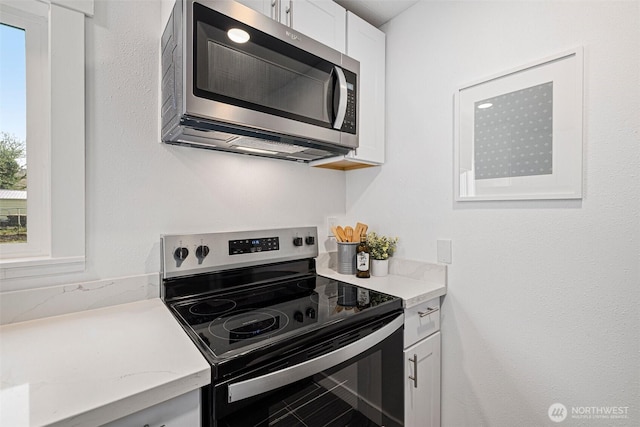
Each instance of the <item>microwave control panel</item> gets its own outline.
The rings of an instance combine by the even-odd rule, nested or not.
[[[357,76],[353,73],[347,70],[343,69],[347,83],[347,106],[344,121],[341,128],[341,131],[353,134],[357,133],[356,129],[357,105]]]

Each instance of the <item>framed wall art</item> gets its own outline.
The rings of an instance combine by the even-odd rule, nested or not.
[[[460,87],[455,96],[455,201],[490,200],[565,199],[578,199],[582,197],[582,176],[583,52],[581,47]]]

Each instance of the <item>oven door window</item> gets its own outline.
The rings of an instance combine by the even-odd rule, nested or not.
[[[217,407],[213,410],[218,426],[230,427],[267,426],[308,426],[312,427],[327,426],[403,426],[403,372],[402,349],[402,329],[400,329],[373,348],[337,366],[271,392],[231,404],[224,403],[225,385],[216,386]]]
[[[333,101],[336,82],[333,64],[239,22],[223,14],[194,2],[194,92],[196,96],[324,127],[331,128],[335,117]],[[244,33],[250,39],[240,43],[232,40],[234,29]]]

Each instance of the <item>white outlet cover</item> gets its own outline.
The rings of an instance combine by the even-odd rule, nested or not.
[[[327,235],[328,237],[332,237],[334,236],[332,230],[331,232],[331,228],[336,226],[338,225],[338,221],[337,217],[327,217]]]
[[[437,261],[441,263],[452,264],[452,240],[437,240]]]

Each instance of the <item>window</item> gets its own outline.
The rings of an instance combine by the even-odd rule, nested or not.
[[[0,255],[4,258],[46,256],[50,255],[48,225],[50,216],[49,191],[49,150],[47,78],[48,62],[48,5],[34,2],[29,9],[23,10],[2,5],[0,17],[0,200]],[[27,190],[27,176],[30,184]]]
[[[27,221],[26,241],[0,244],[0,292],[37,286],[37,279],[25,281],[21,278],[84,270],[85,226],[84,196],[85,78],[84,36],[86,16],[93,15],[93,0],[34,0],[4,1],[0,2],[0,54],[4,55],[7,48],[4,37],[5,29],[11,34],[24,34],[24,79],[26,90],[26,108],[20,107],[16,97],[6,101],[15,103],[15,111],[23,111],[25,123],[26,158],[20,160],[26,166],[28,183],[26,203]],[[0,73],[5,74],[6,66],[21,60],[0,58]],[[0,120],[0,130],[12,133],[19,139],[21,135]],[[0,85],[4,84],[0,75]]]
[[[0,244],[27,242],[26,205],[27,184],[26,143],[26,50],[25,29],[11,26],[0,22]]]

